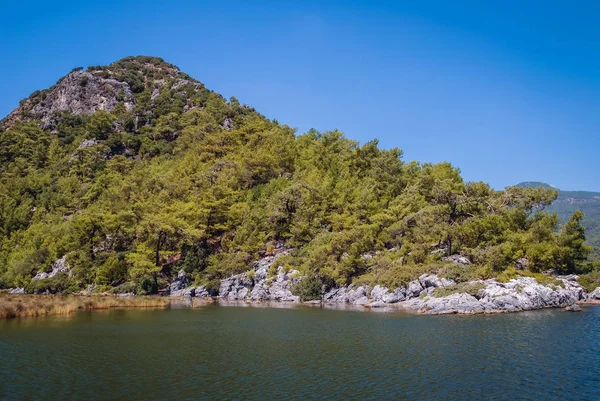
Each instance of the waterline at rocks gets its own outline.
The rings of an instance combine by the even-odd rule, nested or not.
[[[535,278],[519,276],[505,283],[492,279],[458,284],[452,280],[440,277],[434,274],[424,274],[416,280],[411,281],[408,285],[392,289],[379,285],[372,287],[365,285],[351,285],[324,289],[320,299],[310,303],[335,304],[345,304],[369,308],[392,307],[416,313],[431,314],[469,314],[514,312],[548,308],[562,308],[571,307],[577,303],[600,303],[600,287],[588,294],[578,282],[576,275],[556,276],[555,284],[541,284]],[[262,302],[287,302],[300,303],[299,297],[292,292],[292,287],[303,279],[296,270],[286,271],[282,265],[273,270],[272,265],[275,261],[277,255],[270,255],[261,259],[254,264],[251,271],[235,275],[221,281],[217,292],[208,290],[204,287],[185,287],[192,281],[182,271],[171,286],[171,296],[200,297],[213,297],[225,301]],[[269,271],[277,273],[269,276]]]

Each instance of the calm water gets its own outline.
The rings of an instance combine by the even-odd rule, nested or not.
[[[409,316],[396,313],[377,313],[325,310],[310,308],[287,309],[225,307],[215,305],[196,310],[125,311],[83,312],[69,318],[59,317],[0,321],[0,400],[77,400],[318,399],[474,400],[600,400],[600,308],[586,308],[583,313],[565,313],[561,309],[493,316]]]

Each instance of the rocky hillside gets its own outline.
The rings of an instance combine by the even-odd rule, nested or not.
[[[28,120],[40,120],[44,128],[53,129],[61,123],[61,116],[70,115],[90,116],[99,110],[111,112],[118,108],[128,112],[134,109],[138,100],[146,101],[135,95],[151,89],[150,95],[151,101],[155,100],[169,80],[168,92],[182,92],[192,88],[196,93],[203,85],[180,72],[177,67],[164,62],[162,59],[150,57],[129,57],[105,67],[90,67],[85,71],[80,67],[74,69],[50,88],[32,93],[28,98],[21,101],[20,105],[3,120],[4,128],[11,128],[17,121]],[[180,97],[186,99],[186,95]]]
[[[277,293],[305,299],[348,286],[402,288],[427,273],[458,284],[483,279],[516,278],[516,268],[529,272],[584,273],[591,271],[580,214],[574,214],[559,231],[557,219],[542,210],[555,200],[556,192],[546,188],[512,188],[497,192],[484,183],[465,182],[453,165],[405,162],[399,149],[380,150],[376,140],[361,145],[337,131],[297,134],[290,127],[272,121],[232,97],[229,101],[158,57],[128,57],[109,65],[75,69],[49,88],[33,93],[0,123],[0,287],[19,287],[28,292],[67,292],[87,290],[142,294],[174,292],[196,287],[203,294],[256,291],[259,295],[275,286]],[[271,256],[278,258],[268,269],[253,269],[254,261]]]
[[[594,248],[593,255],[595,259],[600,260],[600,192],[578,191],[568,191],[558,190],[558,197],[548,208],[548,212],[556,212],[563,223],[567,221],[572,214],[577,210],[583,211],[585,216],[582,222],[586,229],[588,244]],[[525,187],[537,187],[552,188],[556,189],[548,184],[539,182],[522,182],[516,186]]]

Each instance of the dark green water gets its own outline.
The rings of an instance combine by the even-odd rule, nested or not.
[[[581,314],[552,310],[493,316],[410,316],[400,314],[326,310],[307,308],[285,309],[209,306],[201,309],[145,311],[125,310],[80,313],[69,318],[59,317],[0,321],[0,400],[140,400],[253,399],[257,400],[322,399],[465,400],[600,400],[600,308],[587,308]]]

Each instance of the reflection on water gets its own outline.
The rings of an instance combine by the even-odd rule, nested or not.
[[[587,308],[581,313],[566,313],[559,309],[491,316],[412,316],[389,310],[385,313],[364,313],[303,307],[280,309],[244,305],[236,306],[203,305],[195,309],[149,310],[118,310],[83,312],[71,316],[0,321],[0,399],[97,399],[101,400],[174,399],[327,399],[482,400],[600,400],[600,308]]]

